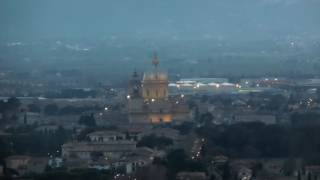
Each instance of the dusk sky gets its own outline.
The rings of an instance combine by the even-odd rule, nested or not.
[[[99,38],[107,38],[111,36],[141,38],[173,37],[181,39],[188,38],[227,38],[266,39],[279,36],[297,36],[318,37],[320,34],[319,12],[320,4],[320,0],[200,0],[134,0],[96,0],[92,1],[76,0],[56,0],[52,1],[46,0],[0,0],[0,25],[1,29],[0,38],[16,39],[23,38],[53,38],[57,37],[61,38],[68,37]]]

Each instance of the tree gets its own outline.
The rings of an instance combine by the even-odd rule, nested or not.
[[[7,155],[18,154],[41,155],[41,156],[46,155],[50,152],[50,155],[59,156],[61,155],[61,148],[62,144],[66,142],[71,136],[71,133],[70,133],[61,127],[59,127],[57,131],[49,133],[45,133],[36,131],[29,130],[33,127],[28,127],[27,129],[15,130],[11,132],[13,134],[5,141],[0,142],[0,154],[2,155],[7,153],[11,153]],[[25,135],[21,135],[22,132]]]
[[[209,124],[211,123],[214,118],[214,116],[209,112],[207,112],[203,114],[200,116],[200,123]]]
[[[94,151],[96,152],[91,152],[90,156],[92,160],[98,161],[96,160],[98,160],[104,156],[103,153],[104,152],[98,151]]]
[[[4,101],[5,100],[0,101],[0,114],[1,112],[3,116],[1,120],[5,123],[11,121],[17,120],[18,117],[17,114],[19,111],[20,106],[21,104],[20,100],[14,97],[12,97]]]
[[[57,114],[59,110],[58,106],[55,104],[50,104],[46,105],[44,109],[44,113],[47,115],[57,115]]]
[[[276,111],[282,110],[281,109],[284,105],[287,100],[284,96],[280,95],[275,95],[273,96],[272,96],[269,102],[266,106],[267,110]]]
[[[175,172],[181,171],[186,168],[186,162],[187,156],[184,150],[182,149],[176,149],[178,150],[174,150],[168,153],[167,158],[167,165],[169,170]]]
[[[31,112],[40,113],[41,111],[41,109],[39,105],[32,103],[34,104],[29,104],[28,106],[28,110]]]
[[[12,111],[16,111],[20,109],[19,108],[21,104],[20,100],[15,97],[12,97],[8,99],[6,105],[8,110]]]
[[[316,112],[307,112],[303,113],[295,113],[291,115],[291,120],[292,124],[299,126],[309,126],[320,125],[320,114]]]
[[[190,171],[192,172],[199,171],[203,172],[207,170],[206,169],[204,165],[202,163],[189,159],[186,153],[183,149],[175,149],[168,153],[167,158],[166,156],[167,162],[166,166],[167,164],[168,173],[170,177],[175,177],[175,175],[177,172],[186,171]]]
[[[307,180],[312,180],[312,177],[310,171],[307,175]]]
[[[138,148],[139,147],[145,147],[154,148],[163,149],[168,146],[172,145],[173,143],[172,139],[165,137],[157,137],[156,135],[152,134],[153,135],[145,136],[137,143]]]
[[[94,116],[94,114],[92,113],[89,115],[82,115],[79,120],[79,124],[84,125],[90,127],[94,127],[96,126],[96,122]]]
[[[172,128],[179,130],[180,134],[185,135],[190,133],[191,132],[194,125],[192,122],[184,122],[183,124],[175,126]]]
[[[161,180],[166,179],[166,168],[162,165],[150,165],[152,166],[142,167],[142,168],[137,170],[135,174],[136,179],[143,180],[151,180],[149,179],[156,180]]]

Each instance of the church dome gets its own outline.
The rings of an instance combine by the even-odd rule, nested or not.
[[[150,81],[155,82],[153,81],[164,82],[168,82],[168,76],[166,72],[163,72],[158,69],[159,61],[157,55],[158,54],[154,54],[153,61],[152,59],[152,63],[154,67],[153,71],[147,72],[144,73],[142,81],[145,82]]]
[[[164,99],[168,97],[168,74],[165,72],[161,71],[158,69],[159,61],[156,55],[155,55],[153,60],[152,62],[154,66],[153,70],[148,72],[144,73],[142,80],[142,97],[145,99],[149,99],[153,100],[160,99]]]
[[[156,71],[158,72],[148,72],[144,73],[143,78],[144,83],[146,81],[168,81],[168,77],[167,73],[163,72],[162,72]]]

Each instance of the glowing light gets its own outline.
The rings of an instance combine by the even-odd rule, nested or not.
[[[216,88],[220,88],[220,84],[218,84],[217,83]]]
[[[292,47],[295,46],[295,42],[291,42],[290,44]]]
[[[199,82],[196,86],[198,89],[200,86]]]
[[[106,112],[108,109],[108,107],[103,108],[105,109]]]
[[[156,99],[151,99],[152,102],[156,101],[154,100]]]
[[[127,99],[130,99],[132,97],[129,95],[127,95]]]
[[[175,86],[178,88],[180,88],[180,85],[178,84]]]
[[[184,98],[184,94],[181,94],[181,98]]]

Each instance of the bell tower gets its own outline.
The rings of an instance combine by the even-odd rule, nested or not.
[[[129,84],[129,88],[128,92],[131,98],[137,98],[141,97],[141,79],[136,70],[135,70],[130,79]]]

